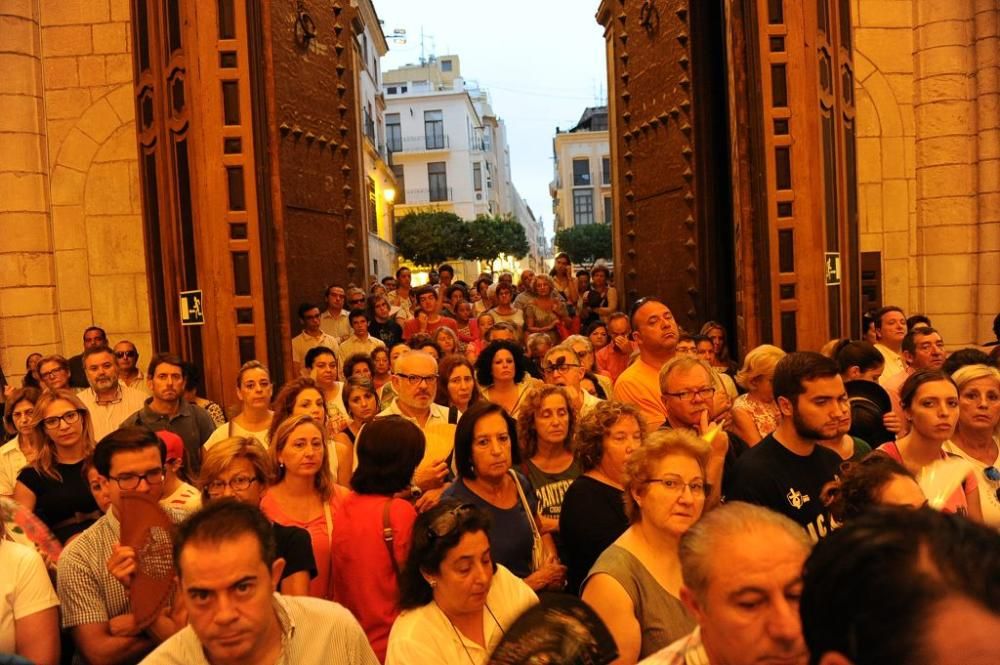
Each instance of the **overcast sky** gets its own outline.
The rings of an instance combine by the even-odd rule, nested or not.
[[[407,30],[407,44],[389,42],[390,52],[382,62],[384,71],[418,61],[421,53],[421,31],[423,27],[425,55],[458,54],[464,79],[477,82],[490,92],[494,110],[506,122],[514,183],[537,217],[543,218],[546,236],[552,238],[552,211],[548,186],[553,177],[552,142],[556,126],[565,129],[576,124],[585,107],[604,102],[607,85],[603,30],[594,19],[599,0],[504,0],[500,2],[481,0],[373,0],[387,37],[397,29]]]

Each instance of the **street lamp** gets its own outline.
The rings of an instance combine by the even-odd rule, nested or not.
[[[391,188],[386,188],[383,193],[385,201],[390,204],[394,202],[396,195],[395,189]]]

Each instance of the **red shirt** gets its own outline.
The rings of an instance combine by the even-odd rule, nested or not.
[[[331,555],[333,598],[353,613],[363,628],[380,662],[384,662],[390,629],[398,614],[398,585],[383,536],[383,512],[387,497],[378,495],[361,495],[352,491],[341,504],[335,521]],[[412,530],[417,514],[411,503],[401,499],[392,499],[389,521],[394,533],[393,546],[396,560],[403,568],[410,547]]]
[[[441,327],[449,327],[458,335],[457,322],[453,319],[442,315],[436,322],[432,323],[428,322],[427,327],[426,334],[432,336],[435,331]],[[403,339],[408,341],[416,334],[420,331],[420,323],[417,318],[407,319],[403,327]]]
[[[628,365],[630,355],[619,351],[612,341],[601,349],[596,352],[595,359],[598,368],[609,376],[613,382],[617,381],[619,375],[624,372]]]

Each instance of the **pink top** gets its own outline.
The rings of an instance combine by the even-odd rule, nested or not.
[[[327,529],[326,515],[322,514],[315,519],[308,521],[297,520],[288,515],[278,503],[273,494],[268,493],[264,495],[260,505],[262,512],[272,521],[282,525],[299,527],[306,530],[311,538],[313,553],[317,569],[317,576],[310,581],[309,596],[331,600],[332,594],[330,568],[330,535]],[[330,501],[330,512],[331,522],[335,523],[339,507],[346,493],[346,489],[336,486]]]
[[[781,415],[780,411],[775,403],[765,403],[752,398],[749,394],[744,394],[737,397],[732,404],[732,409],[744,411],[749,414],[761,438],[767,437],[777,429],[781,421]]]
[[[975,474],[970,472],[962,483],[952,494],[941,509],[941,512],[968,515],[968,495],[974,492],[978,485]],[[898,447],[894,441],[880,445],[876,450],[905,465]],[[942,450],[940,454],[942,460],[946,460],[954,456]]]
[[[332,586],[335,600],[345,606],[359,621],[380,661],[384,662],[390,630],[398,614],[398,585],[383,535],[383,509],[389,498],[378,495],[363,495],[352,492],[342,502],[334,530],[332,556]],[[393,552],[401,570],[404,565],[411,543],[412,530],[417,514],[413,506],[404,499],[391,499],[389,521],[393,534]]]

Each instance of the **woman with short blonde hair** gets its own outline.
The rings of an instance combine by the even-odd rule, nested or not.
[[[679,599],[681,582],[679,554],[679,539],[701,516],[711,489],[708,485],[706,467],[710,451],[709,444],[690,433],[681,430],[655,431],[629,456],[625,469],[625,508],[631,525],[597,560],[583,584],[582,597],[606,623],[618,646],[621,663],[633,664],[686,635],[696,626],[695,620]]]
[[[749,392],[734,399],[731,411],[733,418],[733,432],[752,447],[775,431],[780,423],[781,414],[773,395],[773,376],[778,361],[787,354],[776,346],[764,344],[755,348],[746,355],[743,365],[736,375],[735,381]]]
[[[954,435],[941,446],[945,452],[965,458],[977,471],[976,478],[980,484],[979,497],[984,523],[1000,529],[1000,435],[1000,372],[996,368],[981,364],[962,366],[951,375],[957,385],[959,396],[959,417]]]

